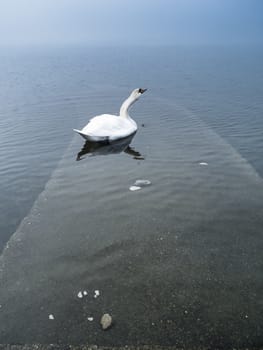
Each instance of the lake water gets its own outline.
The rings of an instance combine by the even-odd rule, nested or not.
[[[262,274],[263,180],[263,117],[263,49],[256,47],[161,47],[157,48],[104,48],[16,51],[0,52],[0,177],[0,239],[2,250],[0,270],[0,343],[40,343],[117,345],[155,344],[164,345],[222,347],[258,347],[263,345],[263,278]],[[75,161],[85,142],[71,130],[82,127],[94,114],[117,113],[122,102],[135,87],[148,87],[147,91],[129,112],[140,126],[127,151],[128,143],[105,146],[90,153],[81,152],[81,161]],[[110,313],[115,321],[113,327],[105,333],[100,329],[99,320],[104,313]],[[139,179],[149,179],[152,184],[134,192],[128,189]],[[86,290],[88,295],[78,299],[78,292]],[[99,290],[100,295],[94,299],[94,290]]]

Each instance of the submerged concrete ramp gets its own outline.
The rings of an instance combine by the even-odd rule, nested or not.
[[[82,147],[82,142],[76,134],[60,163],[30,212],[10,240],[1,258],[0,293],[0,341],[7,344],[72,344],[72,346],[57,345],[59,349],[90,349],[80,344],[100,344],[100,349],[140,349],[161,349],[156,343],[166,349],[187,348],[260,348],[263,342],[262,263],[263,191],[262,180],[248,162],[211,129],[186,110],[163,100],[151,99],[136,120],[141,126],[131,145],[143,155],[144,160],[133,159],[134,153],[91,157],[75,162],[76,157]],[[115,326],[105,332],[100,329],[99,321],[103,313],[111,313]],[[152,185],[133,192],[128,189],[139,179],[149,179]],[[21,345],[16,349],[52,349],[57,346]],[[144,348],[133,344],[150,344]]]

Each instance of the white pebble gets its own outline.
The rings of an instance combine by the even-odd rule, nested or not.
[[[77,296],[79,297],[77,298],[83,298],[83,295],[81,291],[79,291]]]
[[[205,162],[200,162],[199,165],[206,166],[209,164]]]
[[[141,187],[139,186],[130,186],[129,190],[130,188],[130,191],[136,191],[141,189]]]
[[[84,290],[83,293],[84,296],[87,296],[88,294],[86,290]]]
[[[146,186],[151,184],[151,181],[142,179],[139,179],[135,181],[134,185],[137,186]]]
[[[54,320],[54,316],[51,314],[50,313],[49,318],[50,320]]]
[[[94,293],[94,298],[96,298],[100,295],[100,291],[99,290],[95,290]]]
[[[93,321],[93,319],[95,318],[91,317],[86,318],[89,320],[87,321],[91,321],[89,322]]]

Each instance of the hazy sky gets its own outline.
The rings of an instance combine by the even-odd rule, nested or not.
[[[72,44],[99,45],[117,45],[121,44],[130,45],[188,44],[253,43],[263,43],[263,0],[0,0],[0,45],[43,45],[47,44],[58,45]]]

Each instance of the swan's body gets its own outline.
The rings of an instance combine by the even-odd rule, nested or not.
[[[90,121],[81,131],[75,129],[73,130],[77,132],[87,140],[96,141],[115,140],[126,137],[132,134],[137,131],[137,126],[135,122],[130,118],[121,118],[123,117],[108,114],[104,114],[92,118]]]
[[[137,131],[137,125],[135,121],[129,116],[128,111],[130,107],[147,89],[135,89],[127,99],[123,103],[120,109],[120,114],[119,116],[107,114],[103,114],[98,116],[93,117],[85,127],[81,130],[73,129],[78,133],[87,140],[94,141],[111,141],[116,140],[127,137],[133,134]]]

